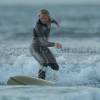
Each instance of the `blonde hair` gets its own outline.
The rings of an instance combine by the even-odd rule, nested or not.
[[[39,11],[38,15],[40,16],[42,14],[47,15],[50,19],[50,14],[48,10],[44,9],[43,9]]]

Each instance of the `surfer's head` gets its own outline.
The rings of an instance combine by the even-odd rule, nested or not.
[[[44,9],[43,9],[42,10],[41,9],[39,13],[39,17],[40,21],[44,24],[47,24],[50,18],[50,14],[48,10]]]

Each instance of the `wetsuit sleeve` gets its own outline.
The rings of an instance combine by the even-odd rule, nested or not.
[[[58,22],[54,19],[51,19],[51,23],[53,23],[57,25],[58,26],[59,26]]]
[[[41,44],[41,46],[52,47],[56,44],[52,42],[48,42],[45,36],[43,35],[44,33],[42,29],[42,26],[38,24],[37,23],[35,30],[37,34],[37,36]]]

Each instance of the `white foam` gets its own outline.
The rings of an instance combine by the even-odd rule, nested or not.
[[[65,55],[64,55],[57,57],[57,61],[60,67],[60,69],[58,73],[57,82],[62,85],[92,85],[96,86],[97,84],[97,87],[100,81],[100,61],[99,63],[100,56],[96,55],[88,56],[84,59],[80,57],[81,60],[78,59],[76,55],[71,56],[70,58],[69,54],[67,58]],[[31,56],[29,57],[25,55],[21,55],[20,57],[19,55],[13,65],[7,64],[1,64],[0,77],[0,81],[7,81],[7,80],[10,76],[21,75],[26,75],[33,76],[37,77],[38,69],[39,69],[39,65],[37,61],[32,57]],[[50,68],[48,68],[47,75],[47,79],[52,80],[53,80],[54,71]]]

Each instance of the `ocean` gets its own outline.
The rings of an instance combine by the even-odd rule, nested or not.
[[[100,38],[100,6],[98,5],[32,5],[18,5],[12,6],[8,5],[10,6],[0,6],[0,85],[0,91],[1,89],[0,96],[0,100],[34,100],[43,100],[41,99],[46,100],[57,98],[57,100],[76,100],[74,99],[81,100],[99,100],[100,96],[100,89],[99,91],[100,85]],[[30,46],[32,42],[32,30],[35,25],[35,24],[38,19],[38,13],[40,9],[44,9],[44,8],[49,10],[52,18],[56,19],[60,25],[60,28],[56,27],[56,25],[52,24],[50,36],[49,41],[57,42],[61,43],[63,48],[62,49],[50,48],[50,49],[53,53],[55,56],[60,68],[57,74],[57,79],[53,80],[54,78],[53,73],[55,72],[50,68],[48,66],[47,76],[47,80],[48,80],[56,81],[57,85],[55,87],[51,87],[47,86],[46,87],[36,86],[7,86],[7,81],[11,76],[20,75],[24,75],[33,76],[37,77],[39,66],[38,62],[32,57],[29,51]],[[40,91],[44,91],[41,94]]]

